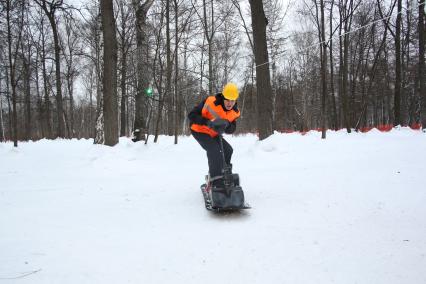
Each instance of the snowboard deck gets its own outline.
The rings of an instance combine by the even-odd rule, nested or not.
[[[240,207],[222,208],[213,207],[212,202],[212,201],[209,194],[206,189],[207,189],[207,185],[206,184],[202,184],[200,187],[202,192],[205,203],[205,205],[206,209],[210,211],[219,213],[220,212],[233,212],[245,209],[249,209],[251,208],[249,204],[245,203],[244,206]]]

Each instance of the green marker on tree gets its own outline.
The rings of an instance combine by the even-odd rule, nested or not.
[[[153,92],[153,91],[151,87],[149,87],[145,89],[145,92],[147,96],[151,97]]]

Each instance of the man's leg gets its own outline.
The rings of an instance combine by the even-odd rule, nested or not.
[[[231,163],[231,158],[233,153],[233,149],[231,145],[223,138],[222,137],[224,151],[225,161],[228,164],[226,165],[230,165]]]
[[[207,153],[208,162],[209,168],[209,173],[212,178],[222,175],[222,169],[223,163],[219,144],[217,140],[211,137],[207,134],[195,132],[196,131],[191,131],[193,136],[202,147]]]

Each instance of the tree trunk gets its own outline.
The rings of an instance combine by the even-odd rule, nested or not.
[[[148,116],[146,108],[146,96],[145,91],[149,86],[150,73],[148,67],[148,41],[147,32],[148,26],[146,23],[147,13],[154,0],[148,0],[141,4],[139,0],[133,0],[133,6],[135,10],[136,18],[136,33],[137,55],[137,86],[135,102],[135,117],[133,129],[134,129],[134,141],[145,140],[145,135],[147,132],[146,117]]]
[[[91,122],[93,119],[93,136],[95,144],[104,144],[103,110],[102,83],[103,78],[101,65],[101,44],[101,36],[100,32],[96,31],[95,36],[95,63],[96,81],[95,79],[96,85],[96,102],[95,115],[91,115]],[[90,98],[91,102],[91,106],[93,106],[93,102],[92,93]],[[101,27],[97,28],[97,30],[101,31]]]
[[[16,64],[18,52],[18,49],[20,45],[22,33],[23,13],[24,9],[23,5],[21,8],[22,14],[20,20],[20,28],[18,28],[19,32],[14,51],[12,51],[12,37],[11,24],[12,24],[10,15],[11,9],[10,0],[6,0],[6,13],[7,31],[8,53],[9,62],[10,78],[10,83],[12,90],[11,96],[12,98],[12,134],[14,143],[14,147],[18,147],[18,138],[17,115],[17,97],[16,90],[17,86],[16,73],[15,75],[16,69]],[[24,2],[21,3],[24,5]]]
[[[104,45],[103,93],[103,105],[104,125],[105,145],[113,146],[118,143],[118,112],[117,89],[117,49],[116,30],[113,9],[113,4],[112,0],[101,0],[101,14],[103,31]]]
[[[121,81],[120,86],[121,92],[120,113],[120,136],[126,136],[127,132],[126,113],[126,106],[127,100],[126,91],[127,61],[127,55],[124,49],[124,45],[123,43],[122,52],[122,60],[121,65],[122,69],[121,76]]]
[[[10,83],[9,72],[9,68],[6,68],[5,74],[6,80],[6,96],[7,104],[8,110],[7,108],[8,118],[8,139],[11,140],[13,139],[13,131],[12,120],[13,122],[12,113],[13,113],[11,103],[11,96]]]
[[[175,94],[174,121],[174,136],[175,136],[174,140],[174,144],[178,143],[179,126],[180,118],[180,102],[179,97],[178,80],[179,76],[178,59],[178,19],[179,19],[178,14],[178,1],[174,0],[175,16],[175,77],[174,84]]]
[[[0,95],[0,142],[6,141],[5,140],[4,124],[3,115],[3,100],[1,94]],[[2,88],[2,78],[0,75],[0,91]]]
[[[162,118],[162,114],[165,100],[164,99],[163,80],[164,76],[164,66],[161,53],[160,51],[161,47],[162,35],[162,31],[164,16],[161,16],[160,23],[160,27],[156,36],[156,43],[157,41],[154,59],[154,66],[159,66],[158,74],[159,78],[155,80],[158,93],[158,100],[159,100],[158,104],[157,115],[155,123],[154,143],[157,143],[160,131],[160,126]],[[156,67],[153,70],[153,78],[157,78]],[[163,15],[165,13],[160,14]]]
[[[73,66],[73,51],[71,47],[72,46],[68,46],[69,50],[69,61],[67,64],[67,72],[66,77],[67,83],[67,87],[69,98],[69,132],[68,134],[70,138],[73,138],[75,133],[74,118],[74,101],[73,90],[74,81]]]
[[[401,58],[401,109],[401,124],[405,126],[411,125],[411,118],[408,106],[408,101],[413,98],[414,93],[410,87],[408,76],[410,68],[413,63],[411,59],[411,45],[413,41],[411,37],[412,30],[413,26],[412,19],[412,15],[413,7],[411,7],[411,0],[405,0],[406,6],[405,12],[406,18],[406,29],[403,29],[401,49],[402,49]]]
[[[127,60],[129,45],[128,47],[126,28],[127,24],[126,20],[127,20],[126,14],[124,7],[124,2],[120,3],[121,19],[121,32],[120,36],[121,46],[121,60],[120,64],[121,68],[121,75],[120,88],[121,92],[120,109],[120,136],[122,137],[127,135],[127,128],[126,111],[127,99],[126,92],[127,88],[126,84],[127,76]]]
[[[159,103],[157,112],[157,116],[156,120],[155,129],[154,143],[158,142],[158,138],[160,130],[160,123],[162,118],[162,114],[164,105],[164,95],[162,91],[160,89],[159,92]],[[159,84],[157,85],[162,86],[163,78],[162,74],[160,74]]]
[[[419,0],[420,3],[419,8],[418,31],[419,33],[419,53],[418,76],[418,92],[421,102],[421,121],[423,130],[426,130],[426,88],[425,79],[426,81],[425,72],[425,30],[425,0]]]
[[[334,77],[334,73],[333,52],[333,44],[332,37],[330,37],[329,45],[330,75],[330,89],[331,93],[332,113],[332,125],[333,129],[337,131],[339,127],[338,126],[337,115],[336,100],[335,96]],[[333,25],[332,12],[333,14],[334,1],[331,1],[330,15],[329,20],[330,35],[332,35]]]
[[[39,69],[39,56],[40,56],[38,47],[36,47],[37,52],[36,50],[35,71],[34,69],[35,77],[36,91],[37,99],[37,120],[38,124],[37,131],[37,138],[46,138],[45,134],[43,122],[43,106],[42,99],[40,91]]]
[[[213,40],[215,32],[214,23],[215,23],[214,18],[214,1],[210,1],[207,3],[206,0],[203,0],[203,17],[204,29],[205,39],[207,40],[208,48],[209,72],[208,76],[209,80],[208,85],[208,95],[213,95]],[[209,25],[207,19],[207,4],[211,5],[211,21],[210,32],[209,29]]]
[[[398,0],[397,9],[396,29],[395,40],[395,55],[396,59],[395,64],[395,80],[394,103],[394,126],[401,124],[401,26],[402,0]]]
[[[256,67],[257,106],[259,139],[262,140],[273,134],[272,121],[272,92],[270,76],[268,53],[266,38],[266,30],[267,20],[264,11],[262,1],[256,0],[250,0],[251,13],[254,44],[254,51]]]
[[[23,73],[24,77],[25,95],[24,103],[25,107],[25,129],[24,140],[28,140],[32,139],[32,133],[31,112],[31,97],[30,82],[31,78],[30,69],[30,50],[28,53],[28,58],[25,58],[24,52],[23,55]]]
[[[349,106],[348,83],[348,67],[349,45],[349,37],[348,33],[349,28],[348,19],[346,18],[343,23],[344,30],[343,28],[344,33],[343,38],[343,46],[341,46],[343,55],[342,68],[342,89],[343,109],[344,123],[348,133],[351,133],[351,128],[349,114]],[[346,7],[341,8],[346,10]],[[343,19],[344,17],[340,18]]]
[[[173,96],[171,91],[172,77],[172,68],[171,47],[170,24],[170,1],[168,0],[166,2],[166,61],[167,59],[166,66],[166,89],[165,96],[167,104],[166,109],[167,107],[167,135],[172,136],[173,134],[173,116],[174,118],[173,111]]]
[[[325,39],[325,23],[324,8],[324,4],[323,0],[320,0],[321,23],[321,39],[322,43],[321,46],[321,75],[322,85],[321,108],[321,117],[322,139],[326,138],[326,106],[327,86],[327,80],[326,76],[327,68],[327,45]]]
[[[75,113],[74,106],[74,96],[73,89],[74,91],[73,84],[74,81],[73,76],[75,75],[71,75],[71,78],[68,79],[68,90],[70,102],[69,108],[70,116],[70,138],[74,138],[75,130],[75,125],[74,111]]]
[[[46,133],[47,138],[51,139],[52,138],[53,138],[52,132],[51,113],[51,106],[49,93],[47,73],[46,62],[46,50],[45,43],[44,22],[42,18],[41,27],[41,50],[42,72],[44,92],[44,98],[42,118],[43,124],[46,129],[45,133]]]
[[[55,19],[54,10],[50,12],[50,14],[46,7],[46,13],[48,16],[49,21],[51,25],[54,41],[55,66],[56,91],[57,115],[57,137],[65,138],[64,129],[63,103],[62,90],[61,72],[60,53],[59,36],[57,28],[57,24]]]
[[[204,50],[205,38],[203,38],[203,40],[202,44],[200,48],[201,48],[201,52],[200,69],[199,86],[199,93],[202,94],[203,92],[203,87],[204,69]]]

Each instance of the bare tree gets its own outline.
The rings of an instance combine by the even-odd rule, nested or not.
[[[354,12],[356,8],[355,5],[354,0],[339,0],[339,14],[340,18],[339,33],[340,55],[340,64],[339,68],[340,72],[340,86],[339,90],[341,94],[343,109],[343,114],[344,124],[349,134],[351,131],[350,111],[348,85],[349,67],[348,59],[349,57],[349,43],[350,37],[349,32],[352,26],[352,21]]]
[[[117,47],[116,30],[113,9],[113,0],[101,0],[101,14],[103,31],[104,45],[103,93],[103,107],[105,139],[105,145],[113,146],[118,143],[118,111],[117,88]]]
[[[329,22],[329,26],[330,36],[328,45],[329,49],[330,71],[330,85],[332,116],[331,123],[333,128],[336,130],[338,129],[338,121],[337,114],[336,97],[334,83],[334,71],[333,50],[333,33],[334,35],[333,28],[333,10],[335,2],[336,1],[332,0],[330,5]]]
[[[116,1],[119,8],[119,20],[120,22],[117,28],[119,39],[120,61],[120,88],[121,92],[120,107],[120,136],[127,136],[127,110],[128,98],[127,94],[128,68],[128,59],[130,50],[134,36],[134,26],[127,24],[133,20],[131,11],[127,5],[126,1]]]
[[[46,49],[47,39],[45,23],[45,19],[42,15],[39,20],[38,27],[40,34],[39,44],[37,44],[38,51],[37,54],[39,55],[41,62],[42,82],[43,86],[43,100],[41,103],[41,111],[40,115],[42,127],[42,132],[45,137],[49,138],[53,138],[52,121],[51,111],[52,107],[50,100],[50,89],[49,87],[50,83],[48,78],[47,69],[47,51]]]
[[[0,68],[0,142],[2,142],[6,140],[5,133],[4,121],[3,116],[3,98],[2,93],[3,95],[2,83],[3,79],[2,75],[2,71]],[[3,62],[3,52],[1,48],[0,51],[0,62]]]
[[[56,71],[55,70],[56,79],[56,92],[57,114],[57,137],[65,138],[64,131],[64,115],[63,106],[62,87],[61,74],[60,41],[59,36],[57,18],[56,20],[58,10],[62,9],[63,4],[63,0],[55,0],[51,1],[43,0],[34,0],[43,10],[48,18],[51,27],[54,40],[55,65]]]
[[[80,37],[76,30],[78,26],[76,22],[77,20],[73,17],[71,13],[65,14],[65,37],[62,49],[64,54],[65,64],[65,73],[66,87],[67,93],[69,97],[69,123],[67,123],[68,127],[68,137],[74,137],[75,133],[75,120],[74,116],[75,112],[74,85],[76,79],[79,74],[79,68],[77,67],[79,64],[78,58],[78,54],[82,54],[81,48]]]
[[[395,44],[395,77],[394,100],[394,125],[401,125],[401,70],[402,66],[401,61],[401,32],[402,4],[402,0],[395,0],[392,5],[393,8],[397,2],[397,9],[396,22],[395,33],[390,26],[389,21],[384,21],[386,27],[393,37]],[[379,12],[382,18],[384,18],[381,7],[381,4],[379,0],[377,0],[377,4]]]
[[[213,95],[213,82],[212,78],[213,72],[213,40],[216,32],[215,21],[214,5],[214,1],[210,1],[202,0],[203,4],[203,19],[202,24],[203,26],[205,39],[207,40],[208,50],[209,73],[209,84],[208,91],[209,95]],[[208,7],[210,11],[208,13]],[[207,6],[209,3],[210,7]]]
[[[12,113],[13,135],[14,147],[18,147],[18,140],[17,97],[17,73],[16,75],[17,67],[17,62],[18,50],[21,44],[24,15],[25,5],[25,1],[18,2],[18,11],[13,24],[12,22],[12,14],[14,10],[12,6],[11,0],[6,0],[6,15],[7,31],[8,53],[9,62],[10,82],[12,89],[11,95],[12,99],[13,115]],[[14,31],[16,34],[12,35],[12,25],[16,24]]]
[[[255,59],[256,65],[256,84],[257,96],[258,118],[258,123],[259,139],[262,140],[273,134],[272,117],[272,91],[270,77],[268,53],[266,38],[266,30],[267,20],[264,11],[262,1],[250,0],[249,3],[250,3],[252,19],[253,37]]]
[[[243,51],[240,47],[243,45],[243,41],[242,41],[238,23],[235,21],[238,11],[236,7],[232,2],[235,1],[224,1],[222,5],[219,6],[219,14],[222,15],[220,20],[221,24],[218,28],[217,35],[215,42],[216,49],[214,52],[214,74],[215,82],[214,84],[220,88],[227,83],[236,79],[237,74],[240,70],[239,66],[241,62],[240,58],[242,57]]]
[[[29,9],[25,9],[25,20],[26,24],[24,28],[23,35],[23,41],[22,39],[21,44],[22,70],[22,75],[24,86],[23,85],[24,99],[24,134],[22,138],[25,140],[29,140],[33,138],[32,134],[35,124],[32,119],[31,91],[32,59],[32,52],[31,33],[29,21]]]
[[[178,144],[178,137],[179,133],[178,131],[180,123],[179,119],[180,111],[180,94],[178,89],[179,69],[179,59],[178,61],[179,55],[179,39],[178,41],[179,29],[178,27],[179,23],[179,11],[178,0],[174,0],[175,23],[175,52],[174,50],[175,56],[175,78],[174,82],[175,96],[174,95],[175,106],[173,110],[174,116],[174,123],[175,121],[174,130],[174,144]]]
[[[87,119],[89,126],[89,137],[94,138],[94,143],[99,144],[103,144],[104,140],[102,114],[102,81],[102,69],[101,64],[102,60],[101,39],[101,21],[99,4],[96,2],[91,5],[88,5],[84,8],[89,16],[85,18],[81,28],[81,31],[83,35],[82,39],[84,44],[88,50],[82,54],[86,60],[86,68],[84,68],[82,73],[83,77],[83,84],[85,85],[89,103]]]
[[[174,0],[175,31],[174,66],[175,64],[174,85],[174,106],[173,110],[174,116],[174,137],[175,135],[174,143],[177,144],[178,142],[178,137],[182,132],[181,128],[182,122],[183,97],[183,93],[181,89],[183,78],[180,73],[179,61],[180,51],[180,47],[182,39],[185,35],[186,31],[194,13],[194,9],[189,7],[185,6],[183,1]]]
[[[402,0],[397,0],[397,17],[396,21],[395,42],[395,56],[396,60],[395,65],[395,80],[394,103],[394,114],[395,118],[394,121],[394,125],[402,125],[401,110],[401,96],[402,88],[401,90],[402,82],[402,66],[401,41],[402,9]]]
[[[327,70],[327,44],[325,38],[325,20],[324,5],[324,1],[320,0],[320,27],[319,25],[320,31],[320,39],[321,45],[320,49],[321,69],[321,84],[322,88],[321,101],[321,121],[322,135],[322,139],[326,139],[326,108],[327,86],[327,76],[326,78]]]
[[[425,0],[419,0],[419,6],[418,10],[419,14],[418,23],[419,50],[418,76],[417,80],[418,82],[418,93],[420,97],[421,103],[421,118],[422,126],[423,130],[426,129],[426,88],[425,77],[426,73],[425,66],[425,40],[426,42],[425,35]]]
[[[154,132],[154,143],[157,143],[160,132],[160,125],[162,118],[163,111],[165,99],[164,98],[164,94],[165,94],[163,86],[164,72],[164,62],[162,59],[161,49],[162,45],[162,31],[163,33],[165,14],[164,9],[165,9],[164,5],[161,5],[160,10],[156,13],[159,17],[156,22],[155,37],[155,54],[153,62],[153,73],[154,83],[156,87],[158,94],[158,101],[157,116],[155,121]]]
[[[173,63],[171,45],[170,17],[171,13],[170,8],[170,1],[166,0],[166,9],[165,14],[166,24],[165,22],[166,28],[166,84],[165,97],[168,110],[167,117],[168,118],[167,123],[167,133],[169,136],[173,135],[173,117],[174,119],[172,108],[173,110],[173,98],[171,89],[172,85],[172,79]]]
[[[264,1],[265,9],[265,13],[268,19],[267,32],[266,30],[267,36],[268,48],[272,65],[272,79],[271,77],[272,85],[272,104],[273,112],[272,110],[273,129],[277,129],[276,122],[276,109],[277,103],[278,77],[279,72],[278,68],[280,64],[278,60],[283,57],[286,39],[282,33],[284,20],[292,1],[288,2],[286,9],[282,6],[283,2],[278,0],[268,0]]]
[[[137,59],[137,76],[136,99],[136,108],[134,128],[135,141],[145,140],[145,133],[147,133],[147,124],[146,120],[148,115],[146,109],[146,91],[149,87],[150,73],[148,68],[149,64],[149,60],[148,56],[149,52],[148,37],[147,31],[149,27],[147,24],[147,14],[154,0],[148,0],[144,1],[138,0],[133,0],[133,5],[135,12],[136,31]]]

